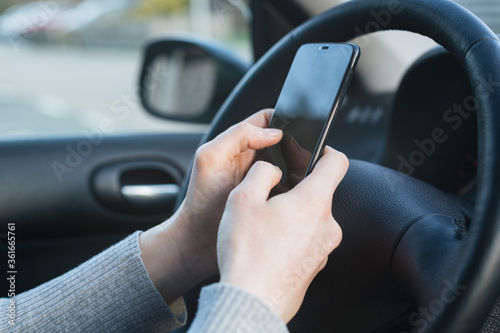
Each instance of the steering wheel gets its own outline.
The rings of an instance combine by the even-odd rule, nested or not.
[[[335,194],[332,213],[344,230],[344,238],[340,247],[331,254],[327,266],[312,283],[300,311],[288,326],[292,332],[339,332],[394,331],[402,321],[410,324],[416,332],[477,332],[493,305],[500,291],[500,171],[500,104],[500,42],[495,34],[479,19],[456,3],[446,0],[371,0],[346,2],[310,20],[287,35],[253,66],[220,109],[202,143],[211,140],[220,133],[258,110],[274,105],[296,52],[302,44],[317,42],[342,42],[364,34],[382,30],[405,30],[428,36],[446,48],[465,69],[476,98],[478,129],[477,201],[472,214],[468,214],[458,198],[442,192],[430,185],[398,172],[375,164],[359,161],[351,161],[348,173]],[[179,201],[184,198],[187,188],[188,174]],[[493,88],[485,86],[484,82],[498,83]]]

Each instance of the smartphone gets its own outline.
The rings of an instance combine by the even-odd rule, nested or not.
[[[273,189],[272,195],[288,191],[296,185],[310,173],[324,150],[325,142],[336,114],[339,109],[360,55],[359,47],[351,43],[314,43],[301,46],[295,57],[277,102],[269,127],[283,130],[283,139],[277,144],[259,152],[259,158],[272,163],[280,168],[284,172],[280,184]]]

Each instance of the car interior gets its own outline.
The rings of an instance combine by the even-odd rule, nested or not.
[[[293,332],[499,332],[500,324],[500,172],[500,42],[496,33],[500,33],[500,7],[495,1],[408,0],[253,0],[243,1],[251,17],[248,22],[253,60],[245,59],[218,40],[187,34],[155,36],[143,42],[137,80],[137,95],[144,112],[150,113],[157,122],[173,121],[181,129],[170,132],[112,134],[113,121],[103,117],[94,128],[70,135],[39,135],[3,137],[0,141],[0,235],[6,236],[8,222],[16,225],[16,258],[20,264],[16,290],[22,293],[66,272],[137,230],[147,230],[169,218],[184,199],[196,148],[257,111],[275,105],[294,56],[301,44],[350,41],[361,47],[361,59],[326,143],[349,156],[350,168],[334,196],[333,215],[344,231],[342,245],[330,255],[328,263],[310,286],[301,309],[287,327]],[[217,280],[216,276],[185,295],[189,316],[188,325],[177,332],[187,332],[201,287]],[[123,106],[111,110],[117,118],[128,111]],[[2,236],[2,252],[8,245]]]

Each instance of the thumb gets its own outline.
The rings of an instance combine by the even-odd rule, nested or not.
[[[264,148],[278,143],[282,137],[282,131],[278,129],[264,128],[259,127],[247,122],[242,122],[230,128],[215,139],[213,140],[212,144],[215,148],[216,151],[230,154],[235,157],[250,148],[256,150]]]
[[[265,201],[267,200],[272,189],[278,184],[281,179],[282,173],[279,168],[267,162],[261,161],[257,161],[250,169],[243,181],[235,188],[233,195],[244,194],[245,197],[255,199],[259,201]]]
[[[323,156],[319,160],[310,175],[305,178],[302,182],[297,185],[293,190],[301,188],[308,193],[314,193],[319,197],[329,198],[333,197],[334,192],[338,185],[344,177],[347,171],[349,163],[347,157],[343,154],[326,145]]]

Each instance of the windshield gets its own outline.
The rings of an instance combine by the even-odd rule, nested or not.
[[[437,46],[434,41],[421,35],[402,31],[384,31],[367,35],[352,41],[358,43],[362,50],[360,60],[356,71],[367,89],[373,93],[390,93],[396,90],[404,74],[414,61],[431,49]],[[457,0],[456,2],[464,6],[488,24],[493,31],[500,33],[500,0]],[[296,0],[314,16],[334,6],[347,1],[345,0],[318,0],[314,1],[304,0]],[[369,0],[357,0],[361,1],[371,1]]]
[[[500,33],[500,1],[496,0],[457,0],[456,2],[462,5],[467,8],[480,18],[496,33]]]
[[[496,0],[455,0],[455,1],[468,9],[480,18],[496,33],[500,33],[500,1]],[[307,0],[295,0],[302,4],[304,8],[308,9],[312,15],[316,15],[325,10],[339,4],[348,1],[346,0],[317,0],[313,1]]]

